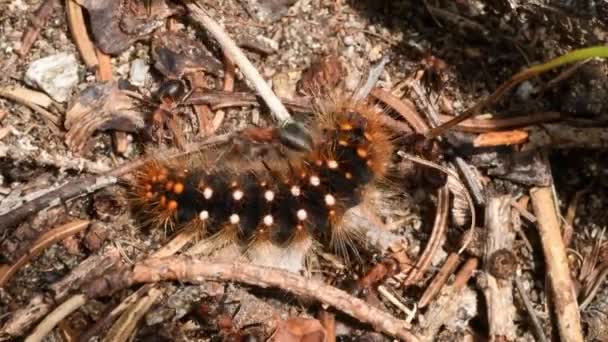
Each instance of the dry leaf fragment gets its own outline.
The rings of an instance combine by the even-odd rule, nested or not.
[[[164,0],[153,0],[149,8],[146,8],[145,2],[138,0],[125,1],[111,0],[82,0],[82,6],[88,10],[90,19],[91,30],[97,47],[106,54],[115,55],[120,53],[131,47],[134,42],[144,38],[164,24],[165,19],[177,13],[177,10],[168,6]]]
[[[326,339],[326,331],[318,320],[299,317],[295,317],[285,320],[281,320],[277,323],[277,327],[275,332],[270,341],[283,342],[324,342]]]
[[[168,31],[170,32],[159,33],[154,36],[152,43],[152,55],[155,61],[154,67],[165,76],[170,79],[181,79],[183,75],[196,72],[203,71],[218,76],[223,76],[223,66],[222,62],[215,58],[207,48],[201,42],[191,39],[186,33]]]
[[[135,132],[144,127],[145,123],[144,117],[139,111],[135,110],[136,106],[135,100],[130,97],[120,90],[115,82],[93,84],[80,93],[76,101],[71,107],[66,114],[66,119],[64,124],[68,131],[66,135],[66,144],[73,150],[77,152],[83,152],[88,141],[95,131],[117,130],[127,132]]]

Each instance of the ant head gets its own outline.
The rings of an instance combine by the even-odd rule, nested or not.
[[[168,80],[163,80],[157,92],[157,96],[160,101],[162,101],[165,99],[171,99],[175,100],[184,96],[186,92],[185,84],[180,80],[172,79]]]
[[[285,124],[282,127],[278,128],[278,134],[280,142],[285,146],[293,150],[301,152],[306,151],[311,151],[313,147],[313,143],[312,138],[306,128],[301,124],[293,121]]]

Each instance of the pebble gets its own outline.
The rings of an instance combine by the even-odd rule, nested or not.
[[[79,81],[78,73],[79,69],[77,60],[73,54],[61,53],[36,60],[30,64],[25,74],[25,82],[29,85],[41,89],[57,102],[66,102],[68,99],[73,88]]]
[[[129,75],[129,79],[130,83],[136,86],[141,87],[145,86],[146,82],[149,77],[149,71],[150,67],[143,59],[139,58],[132,61],[130,70]]]

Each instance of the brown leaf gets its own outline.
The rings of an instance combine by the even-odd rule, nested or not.
[[[276,330],[271,340],[278,342],[324,342],[326,339],[326,334],[325,330],[319,321],[315,319],[310,319],[298,317],[296,317],[285,320],[278,321]]]
[[[81,92],[77,100],[71,107],[66,114],[66,119],[64,124],[68,131],[66,135],[66,144],[73,150],[77,152],[82,152],[93,133],[97,131],[115,130],[129,132],[134,132],[144,127],[145,123],[143,115],[134,109],[137,108],[135,100],[130,97],[120,90],[114,82],[107,83],[99,83],[91,85]]]
[[[342,63],[336,55],[330,55],[319,59],[312,64],[303,74],[297,86],[299,92],[309,95],[315,95],[334,88],[344,79],[346,71]]]

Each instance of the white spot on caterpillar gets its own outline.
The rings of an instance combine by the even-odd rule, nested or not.
[[[235,224],[239,223],[240,219],[239,215],[235,214],[232,214],[229,219],[231,224]]]
[[[301,209],[297,211],[297,216],[298,220],[303,221],[307,219],[307,214],[306,210],[302,209]]]
[[[265,199],[269,202],[273,201],[274,197],[275,196],[273,191],[267,190],[264,195]]]
[[[320,184],[320,178],[317,176],[311,176],[310,179],[310,184],[314,186],[319,186]]]
[[[301,191],[299,186],[292,186],[291,191],[292,195],[297,197],[298,196],[301,194]]]
[[[330,194],[326,194],[324,198],[326,205],[331,206],[335,205],[336,201],[334,196]]]
[[[235,190],[233,193],[233,199],[236,201],[238,201],[242,199],[244,195],[243,191],[239,190]]]
[[[269,226],[270,226],[274,223],[272,215],[266,215],[265,217],[264,215],[263,221],[264,225]]]
[[[209,217],[209,212],[206,210],[204,210],[200,212],[199,216],[200,220],[204,221],[208,219]]]
[[[331,160],[327,161],[327,164],[330,169],[337,169],[338,167],[338,162],[334,160]]]
[[[211,188],[207,187],[205,187],[203,191],[203,195],[205,199],[210,199],[213,195],[213,190]]]

